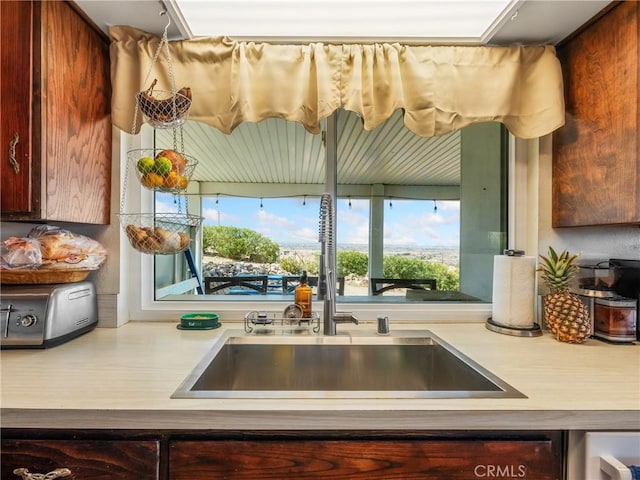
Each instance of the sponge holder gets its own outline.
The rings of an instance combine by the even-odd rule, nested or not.
[[[320,315],[316,312],[312,312],[311,317],[305,318],[288,316],[287,312],[289,308],[288,307],[282,312],[249,311],[244,317],[244,329],[246,333],[261,334],[280,334],[285,335],[308,334],[318,334],[320,330]]]

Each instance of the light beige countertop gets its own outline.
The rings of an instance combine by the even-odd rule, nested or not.
[[[100,328],[62,345],[44,350],[5,350],[1,351],[1,420],[3,428],[169,429],[276,430],[440,430],[485,429],[640,430],[640,345],[612,345],[591,339],[581,345],[559,343],[546,333],[542,337],[524,338],[489,332],[482,323],[450,324],[392,324],[391,329],[429,330],[524,394],[528,398],[494,399],[457,398],[446,399],[170,399],[171,395],[207,352],[224,329],[242,329],[242,323],[225,323],[221,329],[200,331],[178,330],[172,322],[131,322],[119,328]],[[348,329],[354,334],[375,331],[372,323]]]

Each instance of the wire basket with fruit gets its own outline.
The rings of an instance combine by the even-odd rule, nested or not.
[[[187,117],[192,102],[191,95],[191,89],[185,86],[176,92],[161,90],[154,90],[157,80],[155,78],[148,90],[138,92],[136,96],[136,103],[144,115],[146,121],[155,128],[175,128],[183,124]]]
[[[172,149],[138,149],[127,152],[129,159],[141,185],[148,189],[174,193],[185,191],[198,162],[192,157]]]
[[[158,213],[152,214],[138,213],[120,214],[120,222],[133,248],[143,253],[152,254],[174,254],[182,252],[189,248],[191,240],[196,233],[203,218],[201,217],[184,213]]]

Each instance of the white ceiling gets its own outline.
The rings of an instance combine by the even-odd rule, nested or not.
[[[411,43],[504,44],[556,44],[603,9],[611,0],[303,0],[75,0],[79,7],[105,32],[113,25],[130,25],[161,36],[167,21],[159,12],[167,10],[171,17],[169,38],[188,38],[193,35],[230,36],[235,39],[290,40],[345,40],[400,41]]]
[[[303,2],[296,0],[214,0],[206,2],[187,0],[177,0],[173,3],[181,12],[193,36],[209,36],[218,31],[235,38],[298,40],[311,40],[320,38],[333,41],[350,41],[368,39],[399,41],[420,39],[428,35],[432,42],[477,42],[510,7],[510,0],[488,0],[484,1],[464,0],[435,1],[413,0],[307,0]]]
[[[323,185],[325,180],[325,151],[321,136],[308,133],[300,124],[274,118],[255,123],[241,123],[230,136],[199,122],[187,122],[183,128],[183,137],[175,137],[189,147],[188,153],[199,161],[192,178],[197,181],[221,184],[272,184],[274,192],[290,185]],[[349,186],[383,184],[389,186],[430,186],[429,196],[441,199],[451,199],[460,193],[454,188],[452,196],[445,187],[457,187],[460,181],[460,161],[461,135],[460,131],[438,137],[419,137],[404,127],[402,110],[397,110],[388,121],[371,131],[364,131],[359,115],[339,109],[337,118],[338,150],[339,155],[337,176],[340,184]],[[173,130],[159,130],[158,135],[159,149],[174,144]],[[210,185],[207,190],[214,192],[222,186]]]

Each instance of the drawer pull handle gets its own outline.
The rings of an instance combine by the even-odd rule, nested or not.
[[[19,136],[18,132],[14,132],[13,138],[9,144],[9,161],[15,173],[18,174],[20,169],[20,165],[16,159],[16,146],[19,142]]]
[[[13,474],[20,476],[24,480],[53,480],[60,477],[65,477],[70,475],[71,471],[66,468],[61,468],[57,469],[45,474],[30,473],[28,469],[24,468],[18,468],[13,470]]]
[[[600,466],[601,470],[607,474],[612,480],[632,480],[632,474],[630,469],[622,463],[616,458],[610,455],[602,455],[600,458]]]

